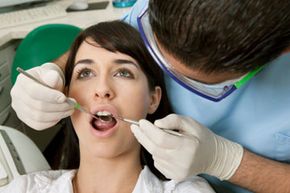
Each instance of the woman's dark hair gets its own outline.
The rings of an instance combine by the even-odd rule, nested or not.
[[[271,0],[226,0],[222,1],[218,0],[172,0],[168,1],[162,0],[149,0],[149,18],[152,29],[157,38],[159,43],[171,54],[184,64],[193,69],[197,69],[206,72],[248,72],[261,66],[269,62],[277,57],[290,46],[290,0],[284,0],[275,1]]]
[[[166,93],[166,90],[163,77],[163,73],[149,53],[143,43],[138,31],[129,25],[121,21],[112,21],[110,22],[103,22],[92,26],[81,32],[74,42],[70,50],[70,53],[67,61],[65,70],[66,88],[69,88],[74,67],[75,59],[76,54],[81,44],[89,38],[94,41],[103,48],[111,52],[119,52],[130,56],[136,60],[147,77],[149,88],[151,90],[155,89],[155,86],[160,86],[162,90],[162,97],[158,108],[155,113],[149,115],[145,118],[152,122],[157,119],[162,118],[172,112]],[[78,168],[80,159],[78,139],[72,125],[70,118],[67,118],[67,134],[63,152],[62,168],[69,169]],[[141,146],[141,165],[147,165],[154,174],[159,178],[163,180],[167,180],[154,166],[152,156]]]

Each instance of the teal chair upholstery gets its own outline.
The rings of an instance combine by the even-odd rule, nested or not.
[[[16,80],[18,74],[17,67],[21,67],[22,69],[26,70],[36,66],[39,66],[44,63],[52,61],[60,56],[66,52],[70,47],[72,43],[76,37],[81,31],[81,29],[77,27],[72,25],[62,24],[49,24],[43,25],[38,27],[33,30],[23,39],[18,47],[12,64],[11,75],[11,81],[13,85]]]

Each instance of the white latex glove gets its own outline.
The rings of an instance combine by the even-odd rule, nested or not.
[[[185,179],[187,177],[203,173],[215,176],[222,180],[227,180],[234,174],[240,163],[243,155],[243,150],[242,146],[238,144],[216,135],[211,131],[189,117],[179,116],[175,114],[171,114],[164,118],[155,121],[155,125],[144,119],[139,121],[139,127],[135,125],[131,125],[131,129],[137,139],[153,156],[155,167],[168,178],[178,181]],[[180,137],[168,134],[157,127],[169,129],[178,129],[183,133],[191,135],[191,137]]]
[[[62,92],[64,85],[64,76],[60,68],[56,64],[50,63],[46,63],[41,66],[35,67],[27,71],[31,75],[55,89],[51,89],[44,86],[28,78],[22,74],[19,74],[10,94],[12,99],[12,107],[15,111],[19,119],[32,128],[38,130],[42,130],[50,127],[54,125],[61,120],[61,119],[71,115],[73,112],[73,106],[71,106],[65,102],[66,96]]]

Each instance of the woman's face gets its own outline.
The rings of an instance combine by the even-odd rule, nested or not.
[[[153,113],[158,107],[161,96],[161,90],[157,86],[154,91],[150,91],[147,79],[136,60],[129,56],[118,52],[114,53],[100,47],[91,40],[86,40],[91,43],[83,42],[80,47],[76,55],[73,73],[70,86],[68,90],[68,96],[73,98],[85,108],[92,113],[98,116],[105,115],[106,121],[99,119],[94,119],[89,115],[76,110],[71,117],[72,122],[79,139],[81,154],[86,151],[90,156],[111,158],[122,155],[126,153],[133,152],[138,153],[140,147],[130,130],[129,124],[106,116],[111,115],[137,120],[145,118],[148,113]]]

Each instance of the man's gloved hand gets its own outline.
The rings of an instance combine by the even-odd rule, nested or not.
[[[63,118],[69,116],[73,113],[74,108],[65,102],[66,96],[62,93],[64,86],[64,76],[60,68],[55,64],[51,63],[47,63],[41,66],[35,67],[27,71],[29,73],[40,81],[45,83],[55,89],[51,89],[44,86],[32,80],[21,74],[19,74],[15,83],[11,91],[12,103],[12,107],[15,111],[20,120],[21,120],[29,126],[37,130],[41,130],[45,129],[54,125],[58,122]]]
[[[155,121],[154,125],[146,120],[139,120],[139,127],[135,125],[131,125],[131,129],[137,139],[153,156],[155,167],[168,178],[179,181],[184,179],[187,177],[203,173],[215,176],[223,180],[227,180],[234,174],[240,163],[243,155],[243,149],[241,145],[230,141],[222,137],[218,136],[189,117],[179,116],[175,114],[171,114],[164,118]],[[180,137],[169,134],[158,128],[173,129],[180,130],[182,133],[190,135],[192,137]]]

